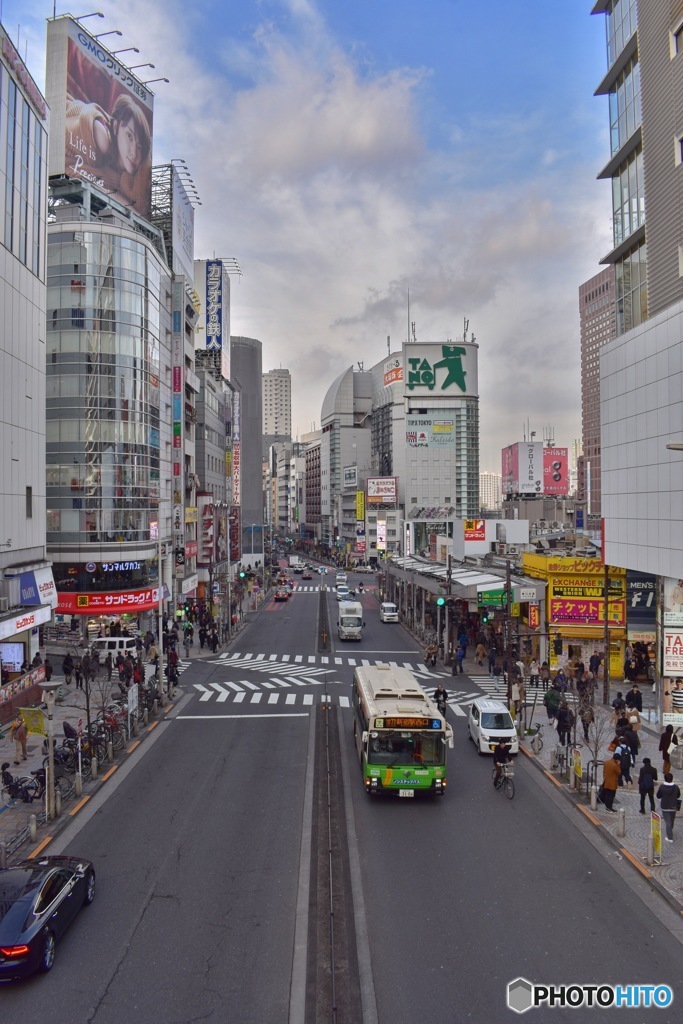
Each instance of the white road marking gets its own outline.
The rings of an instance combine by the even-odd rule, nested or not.
[[[313,695],[311,694],[304,694],[303,697],[303,704],[306,705],[312,705],[313,701]]]
[[[225,715],[178,715],[172,721],[189,720],[220,720],[233,719],[235,720],[272,718],[286,717],[290,718],[299,717],[310,717],[308,712],[300,713],[284,712],[286,713],[272,713]]]
[[[235,694],[234,697],[234,702],[236,703],[241,702],[245,699],[246,695],[247,694],[243,691],[240,692]]]
[[[344,696],[340,696],[339,699],[339,705],[342,707],[348,707],[350,706],[350,702],[348,697]]]
[[[301,655],[296,655],[294,659],[295,662],[297,663],[301,663],[303,660],[303,656]]]
[[[277,693],[273,693],[269,695],[268,700],[268,704],[275,704],[278,702],[279,698],[279,694]]]
[[[286,699],[285,703],[288,705],[293,705],[296,701],[296,695],[292,693],[286,695]]]
[[[260,702],[262,698],[263,695],[260,691],[253,694],[252,694],[250,703],[254,703],[255,704]]]
[[[209,689],[200,684],[193,684],[197,690],[203,691],[200,697],[200,701],[206,701],[211,699],[213,695]]]
[[[271,676],[271,679],[280,686],[288,689],[291,685],[289,681],[275,677]]]

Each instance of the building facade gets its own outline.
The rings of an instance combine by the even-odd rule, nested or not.
[[[268,371],[262,375],[262,381],[263,431],[264,437],[271,437],[284,440],[291,439],[291,377],[288,369],[279,368]]]
[[[579,287],[579,312],[581,355],[582,440],[583,457],[579,465],[580,487],[578,497],[585,505],[587,514],[599,517],[601,513],[600,405],[600,349],[616,336],[616,312],[615,271],[613,266],[609,266]]]
[[[490,513],[500,513],[502,505],[502,479],[501,474],[488,471],[482,471],[479,476],[480,504],[481,510]]]
[[[234,496],[235,503],[241,506],[243,550],[249,550],[253,546],[253,525],[263,526],[264,518],[262,455],[263,418],[262,405],[262,346],[259,340],[232,335],[230,345],[231,375],[230,380],[235,389],[233,404],[233,485],[237,484]]]
[[[1,24],[0,29],[0,306],[4,329],[0,333],[0,367],[3,488],[0,499],[0,646],[3,685],[0,691],[0,723],[7,720],[2,714],[3,706],[11,708],[13,685],[23,677],[22,664],[31,662],[38,649],[39,627],[50,621],[56,594],[49,560],[46,554],[45,467],[46,318],[45,307],[48,118],[47,104]]]

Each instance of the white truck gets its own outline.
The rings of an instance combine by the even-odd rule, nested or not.
[[[363,628],[365,624],[363,620],[363,610],[362,606],[359,602],[351,601],[341,601],[338,606],[338,635],[340,640],[361,640]]]
[[[300,565],[300,557],[297,555],[290,555],[288,560],[290,568]]]

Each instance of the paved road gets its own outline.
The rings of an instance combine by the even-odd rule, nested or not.
[[[302,837],[307,835],[306,795],[312,774],[311,752],[323,691],[349,696],[353,660],[395,660],[422,669],[419,649],[401,627],[380,624],[371,593],[363,596],[367,626],[362,644],[337,644],[325,666],[315,646],[319,596],[302,592],[285,604],[267,605],[254,624],[240,636],[232,658],[198,657],[181,681],[189,694],[119,772],[117,784],[75,820],[78,835],[64,834],[55,847],[93,857],[98,870],[99,896],[60,946],[52,975],[2,991],[7,1020],[110,1024],[129,1018],[153,1024],[204,1020],[219,1024],[287,1024],[291,1005],[302,1005],[301,948],[309,934],[307,883],[315,895],[315,866],[301,877]],[[354,759],[351,710],[332,700],[329,725],[341,730],[341,752],[331,767],[332,778],[342,778],[350,831],[337,822],[355,878],[356,922],[367,934],[370,956],[361,973],[366,1003],[376,1006],[379,1024],[407,1024],[419,1019],[441,1024],[514,1018],[504,1007],[506,982],[520,974],[535,982],[678,982],[681,922],[630,868],[618,862],[591,827],[576,822],[545,778],[517,758],[517,794],[512,803],[491,788],[489,762],[466,743],[464,716],[451,714],[456,736],[448,796],[439,801],[372,799],[364,794]],[[680,1018],[669,1009],[637,1014],[668,1024]],[[572,1021],[592,1019],[596,1011],[574,1011]],[[267,662],[276,669],[247,667]]]

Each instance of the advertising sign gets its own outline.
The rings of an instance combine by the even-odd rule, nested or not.
[[[114,55],[70,17],[61,17],[47,22],[47,67],[46,98],[52,114],[49,148],[49,175],[61,174],[88,182],[149,221],[151,214],[151,193],[153,94]]]
[[[554,624],[565,624],[604,625],[604,600],[600,598],[593,599],[573,598],[550,598],[550,621]],[[626,600],[615,600],[609,599],[608,625],[624,626],[626,622]]]
[[[501,483],[503,495],[510,495],[519,493],[519,478],[518,449],[518,445],[510,445],[502,450],[501,457],[502,483]]]
[[[569,475],[568,452],[567,448],[548,447],[543,449],[543,493],[547,495],[567,495],[569,491]]]
[[[365,492],[361,490],[356,490],[356,519],[360,521],[365,521]]]
[[[212,495],[202,494],[197,495],[199,517],[198,541],[197,566],[208,566],[214,562],[215,526],[214,508]]]
[[[377,542],[376,546],[378,551],[386,551],[387,527],[386,520],[377,519],[376,530]]]
[[[663,622],[664,626],[683,626],[683,580],[674,578],[664,577],[664,589]]]
[[[28,732],[35,735],[47,736],[47,722],[43,711],[39,708],[19,708]]]
[[[683,676],[683,629],[673,629],[664,627],[662,638],[663,647],[662,652],[662,675],[672,677]]]
[[[397,477],[376,477],[367,479],[367,504],[382,504],[395,505],[397,500]]]
[[[357,466],[352,466],[343,467],[343,483],[342,485],[344,490],[357,489],[357,479],[358,477]]]
[[[175,274],[185,276],[190,284],[194,282],[194,209],[188,197],[175,165],[172,165],[172,230],[173,270]]]
[[[464,541],[480,541],[486,539],[485,520],[477,520],[469,519],[464,521]]]
[[[421,416],[406,416],[406,443],[408,447],[417,448],[422,448],[451,446],[455,445],[455,417]]]
[[[398,356],[385,361],[383,369],[383,378],[384,388],[396,383],[402,382],[404,378],[402,358]]]
[[[530,629],[538,629],[540,625],[540,608],[538,604],[530,603],[528,610],[528,624]]]
[[[656,634],[656,591],[657,581],[654,575],[627,569],[626,585],[627,589],[627,623],[629,639],[647,642],[654,641]]]
[[[239,562],[242,556],[241,543],[241,508],[234,506],[230,509],[229,516],[229,538],[230,562]]]
[[[448,344],[428,344],[417,343],[403,345],[404,384],[407,396],[442,397],[449,398],[478,395],[478,346],[472,343]]]
[[[222,262],[218,260],[206,261],[205,294],[205,326],[206,348],[210,350],[220,350],[222,343],[222,334],[223,330],[222,319]]]
[[[138,590],[130,590],[125,592],[75,593],[60,592],[58,605],[56,611],[60,614],[83,615],[110,615],[131,613],[158,608],[159,600],[159,591],[157,587]]]

